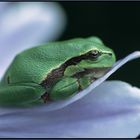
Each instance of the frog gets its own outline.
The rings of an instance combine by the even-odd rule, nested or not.
[[[31,106],[45,104],[48,102],[52,102],[56,101],[65,100],[77,94],[86,88],[92,83],[107,73],[112,67],[116,60],[116,57],[114,52],[111,48],[107,47],[99,37],[95,36],[85,37],[86,38],[79,37],[61,41],[54,41],[39,45],[35,46],[36,47],[29,48],[17,54],[8,68],[5,73],[0,82],[0,106]]]

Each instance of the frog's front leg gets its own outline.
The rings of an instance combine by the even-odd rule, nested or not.
[[[84,89],[91,84],[91,81],[92,83],[95,79],[94,76],[94,72],[93,74],[89,74],[82,77],[66,77],[62,79],[54,85],[54,86],[49,94],[49,99],[52,100],[58,100],[65,99],[71,96],[72,95],[73,95]]]
[[[78,80],[79,79],[70,77],[66,77],[60,80],[60,81],[55,84],[51,91],[49,95],[49,98],[52,100],[58,100],[65,99],[78,92],[79,90],[79,86],[80,86],[78,82]]]
[[[82,90],[86,88],[93,82],[98,78],[95,78],[95,74],[93,73],[90,74],[88,74],[84,76],[79,78],[79,83]]]
[[[36,103],[41,102],[41,95],[45,93],[45,89],[39,85],[38,84],[30,83],[21,83],[17,84],[11,84],[0,86],[0,105],[5,106],[27,106],[32,104],[33,102],[33,105],[36,101]],[[42,101],[43,103],[43,100]]]

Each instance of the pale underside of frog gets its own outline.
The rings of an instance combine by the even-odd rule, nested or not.
[[[92,36],[94,37],[82,38],[78,38],[65,41],[52,42],[35,47],[26,50],[17,55],[7,70],[1,81],[0,86],[0,105],[9,106],[30,106],[45,103],[49,101],[63,100],[78,93],[80,91],[84,89],[97,79],[104,75],[112,66],[116,60],[113,50],[105,46],[103,42],[99,38]]]

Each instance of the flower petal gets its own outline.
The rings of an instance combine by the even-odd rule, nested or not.
[[[10,110],[4,113],[5,110],[0,110],[1,113],[0,118],[0,137],[41,137],[54,138],[54,137],[58,138],[71,137],[95,137],[93,138],[100,137],[121,137],[130,138],[135,137],[139,134],[140,126],[140,89],[133,87],[125,82],[117,81],[109,81],[103,83],[92,91],[93,94],[89,94],[84,98],[62,109],[50,112],[46,112],[45,109],[38,111],[39,110],[34,111],[30,110],[26,111],[20,110],[15,112]]]
[[[1,78],[8,66],[12,61],[15,55],[22,51],[26,49],[46,42],[58,38],[63,31],[65,27],[66,19],[63,10],[57,3],[45,2],[15,2],[11,4],[8,3],[8,8],[4,11],[4,8],[1,8],[4,12],[0,15],[0,32],[1,30],[0,39],[0,69],[0,78]],[[0,3],[0,7],[4,7],[4,3]],[[7,4],[6,2],[5,5]]]
[[[3,11],[4,12],[7,7],[8,9],[9,3],[10,2],[0,2],[0,16],[3,15]]]

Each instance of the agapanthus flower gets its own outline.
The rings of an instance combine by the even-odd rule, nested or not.
[[[48,103],[38,107],[28,108],[4,108],[0,107],[0,137],[19,138],[25,138],[29,137],[32,138],[36,137],[41,138],[43,137],[48,138],[74,138],[78,137],[82,138],[97,137],[122,137],[129,138],[138,136],[140,132],[140,89],[129,84],[125,82],[119,81],[105,81],[108,77],[127,62],[133,59],[140,57],[140,51],[137,51],[116,62],[110,71],[105,75],[93,83],[87,88],[79,93],[65,100],[61,101],[57,101]],[[65,17],[62,9],[55,3],[15,3],[13,4],[5,2],[7,3],[0,4],[0,10],[4,12],[0,15],[1,21],[0,25],[0,29],[2,33],[0,36],[0,60],[1,58],[0,76],[2,76],[5,70],[12,60],[15,55],[19,52],[25,49],[33,46],[43,42],[45,39],[52,40],[58,37],[62,31],[62,27],[65,23]],[[56,24],[51,24],[52,21],[58,24],[56,28]],[[51,15],[47,21],[45,18]],[[51,12],[51,6],[53,10]],[[55,8],[56,12],[53,12]],[[6,13],[5,8],[7,8]],[[49,5],[49,8],[46,6]]]

